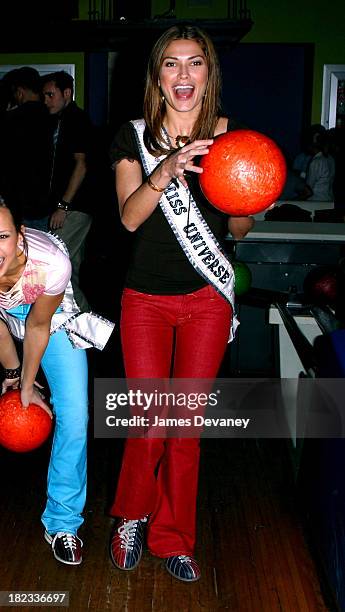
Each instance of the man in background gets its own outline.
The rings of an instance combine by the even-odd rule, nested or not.
[[[72,282],[75,298],[81,310],[90,310],[86,297],[79,287],[79,277],[80,267],[84,257],[85,242],[92,223],[91,211],[93,206],[94,178],[92,171],[94,151],[94,137],[92,124],[87,114],[73,102],[74,86],[73,77],[64,71],[47,74],[42,79],[42,91],[45,105],[51,117],[53,132],[53,148],[50,193],[50,205],[52,209],[50,220],[50,230],[60,236],[68,248],[72,265]]]

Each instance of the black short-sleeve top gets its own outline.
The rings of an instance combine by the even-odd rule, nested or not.
[[[184,253],[159,205],[158,205],[149,218],[137,229],[133,247],[130,258],[129,267],[126,280],[126,287],[145,293],[171,295],[189,293],[201,288],[207,284],[194,268]],[[221,245],[227,230],[227,215],[216,209],[205,199],[200,190],[196,173],[188,181],[190,189],[201,213],[215,236]],[[125,159],[138,161],[142,166],[143,180],[145,180],[145,174],[141,161],[133,125],[129,122],[121,127],[115,136],[111,149],[111,157],[113,164]],[[229,121],[228,129],[236,129],[237,126]]]

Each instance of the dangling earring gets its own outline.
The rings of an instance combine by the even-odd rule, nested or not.
[[[164,103],[165,99],[165,98],[161,91],[160,90],[160,94],[161,102]],[[158,88],[160,89],[161,87],[160,80],[158,80]]]

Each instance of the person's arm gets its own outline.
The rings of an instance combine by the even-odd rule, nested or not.
[[[248,232],[254,227],[255,221],[253,217],[249,216],[247,217],[229,217],[228,222],[228,227],[229,231],[232,235],[235,240],[239,240],[245,237]]]
[[[20,362],[14,342],[6,324],[2,321],[0,321],[0,362],[4,369],[12,369],[14,370],[20,367]],[[20,376],[13,378],[6,378],[3,380],[1,393],[5,393],[10,387],[15,389],[19,387]]]
[[[62,199],[67,202],[71,203],[85,178],[87,169],[86,157],[86,153],[73,153],[74,161],[74,168],[66,189]]]
[[[44,295],[40,295],[32,306],[26,321],[26,326],[23,347],[23,360],[21,378],[21,398],[23,406],[26,407],[30,403],[35,403],[47,410],[47,406],[34,386],[36,375],[38,371],[42,357],[49,342],[51,321],[52,317],[63,298],[63,293],[55,296]]]
[[[193,161],[194,157],[207,154],[213,140],[204,140],[191,143],[172,153],[151,173],[150,178],[153,185],[158,191],[148,185],[147,181],[143,182],[141,167],[138,161],[130,161],[124,158],[115,165],[116,189],[122,223],[128,231],[134,231],[150,216],[157,206],[164,190],[169,184],[173,178],[177,178],[185,188],[189,188],[183,174],[184,170],[202,174],[202,168],[195,166]]]
[[[85,178],[87,170],[86,157],[86,153],[73,153],[74,161],[74,168],[65,191],[61,199],[67,203],[71,203],[79,189]],[[50,227],[53,229],[57,229],[63,226],[67,212],[62,209],[58,209],[51,215]]]

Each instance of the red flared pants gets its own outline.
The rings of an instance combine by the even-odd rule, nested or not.
[[[213,379],[217,374],[228,340],[232,313],[231,305],[208,285],[198,291],[182,295],[154,295],[140,293],[131,289],[125,289],[122,302],[121,335],[126,374],[127,378],[169,378],[170,374],[175,378]],[[111,509],[111,515],[137,519],[150,514],[147,536],[147,544],[151,553],[160,557],[193,553],[195,542],[195,522],[199,456],[199,438],[160,439],[127,439],[120,476],[115,499]]]

